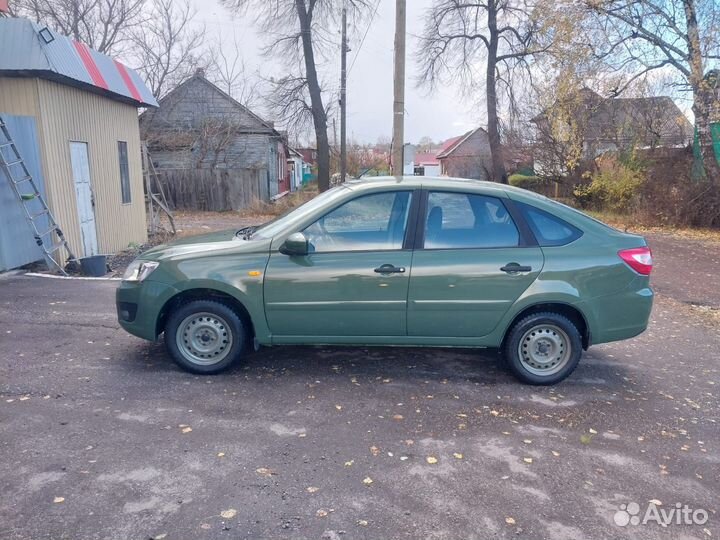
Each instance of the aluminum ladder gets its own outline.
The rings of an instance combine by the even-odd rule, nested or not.
[[[53,258],[53,254],[64,249],[70,261],[76,259],[62,231],[55,220],[44,198],[40,192],[21,155],[1,115],[0,118],[0,170],[4,171],[6,177],[15,195],[22,206],[27,221],[33,230],[35,242],[42,249],[47,264],[50,269],[56,268],[62,275],[67,275],[65,269]],[[43,240],[54,232],[59,240],[48,247]],[[38,228],[37,220],[41,219],[47,215],[48,228],[46,230]],[[37,201],[42,209],[38,211],[34,211],[29,208],[33,201]]]

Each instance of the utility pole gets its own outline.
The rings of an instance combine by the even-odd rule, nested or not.
[[[393,118],[392,159],[392,168],[394,176],[402,176],[404,167],[404,106],[405,84],[405,65],[406,25],[406,0],[396,0],[396,22],[394,48],[394,95]]]
[[[347,41],[347,9],[343,1],[342,14],[342,28],[341,51],[341,70],[340,95],[340,183],[345,182],[347,171],[346,136],[346,97],[347,75],[347,54],[348,50]]]

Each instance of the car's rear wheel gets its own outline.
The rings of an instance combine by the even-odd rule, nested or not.
[[[168,317],[165,327],[165,344],[170,355],[179,366],[188,371],[200,374],[214,374],[225,370],[243,355],[246,341],[246,330],[243,321],[233,309],[224,303],[213,300],[195,300],[180,305]]]
[[[503,351],[507,362],[514,375],[525,383],[540,385],[550,385],[561,381],[571,374],[579,362],[582,351],[582,338],[578,328],[565,316],[552,312],[545,312],[530,315],[518,321],[508,334]]]

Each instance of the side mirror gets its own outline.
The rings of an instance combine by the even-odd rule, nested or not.
[[[304,234],[300,232],[297,232],[290,235],[280,247],[279,249],[280,253],[290,256],[304,256],[308,254],[308,241]]]

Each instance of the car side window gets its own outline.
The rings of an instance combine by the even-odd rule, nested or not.
[[[428,209],[425,221],[425,249],[444,249],[516,247],[520,245],[520,233],[502,201],[498,198],[475,194],[447,192],[430,192],[428,196]]]
[[[582,236],[582,231],[558,217],[551,214],[545,211],[528,204],[518,202],[517,204],[536,238],[539,245],[544,247],[565,245],[573,241]]]
[[[411,195],[411,191],[392,191],[372,194],[358,197],[343,204],[317,220],[303,231],[308,240],[310,252],[364,251],[371,250],[391,250],[402,249],[409,211]]]

